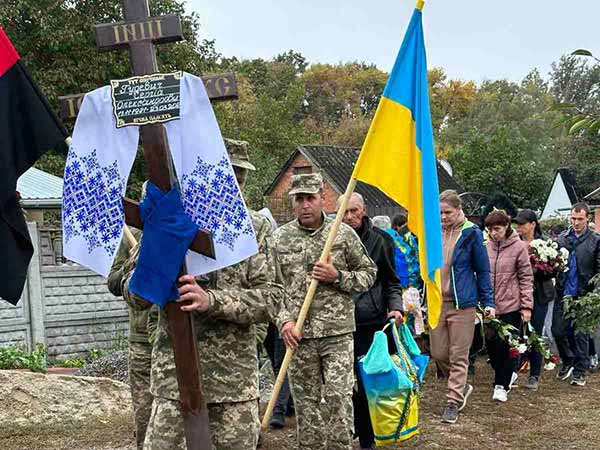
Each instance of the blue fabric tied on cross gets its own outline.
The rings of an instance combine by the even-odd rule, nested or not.
[[[176,282],[187,251],[198,230],[198,226],[190,219],[183,209],[179,189],[175,187],[165,194],[154,183],[148,182],[145,199],[139,205],[140,215],[144,224],[140,250],[136,267],[129,284],[129,291],[163,308],[168,303],[175,300],[179,297]]]

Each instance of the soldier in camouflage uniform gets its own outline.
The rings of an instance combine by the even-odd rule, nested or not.
[[[153,398],[150,389],[151,357],[152,350],[151,335],[156,328],[158,317],[158,311],[155,306],[151,309],[139,310],[129,307],[129,320],[128,355],[129,379],[134,415],[137,450],[142,450],[151,411]],[[123,280],[128,280],[133,271],[139,250],[139,244],[134,247],[124,237],[108,277],[108,288],[114,296],[123,296]],[[141,237],[141,231],[132,229],[132,233],[139,243]]]
[[[368,290],[374,282],[377,270],[356,233],[348,226],[342,223],[332,249],[329,261],[325,263],[318,262],[333,221],[323,213],[324,201],[322,190],[322,177],[318,174],[305,174],[293,176],[290,194],[293,198],[293,207],[296,219],[275,231],[273,242],[277,262],[276,267],[285,283],[286,295],[286,315],[281,317],[283,338],[287,346],[297,347],[289,374],[296,410],[299,446],[303,449],[312,449],[351,450],[353,370],[354,357],[353,353],[354,309],[352,294]],[[301,341],[294,331],[295,323],[312,277],[318,279],[320,283],[305,323]],[[323,397],[326,402],[327,413],[323,414],[321,403]]]
[[[250,211],[259,246],[259,253],[240,263],[195,279],[188,275],[181,278],[180,301],[190,302],[181,308],[193,312],[196,331],[202,382],[208,409],[213,447],[217,450],[256,450],[259,425],[258,404],[259,393],[255,322],[277,321],[283,302],[283,287],[274,282],[275,272],[268,258],[268,235],[272,232],[268,220],[257,213]],[[154,397],[151,415],[143,450],[186,450],[183,420],[179,407],[179,395],[170,333],[165,313],[161,309],[152,356],[151,391]],[[244,184],[247,171],[255,169],[248,161],[246,142],[225,140],[240,186]],[[147,302],[126,293],[125,297],[137,308],[147,308]]]

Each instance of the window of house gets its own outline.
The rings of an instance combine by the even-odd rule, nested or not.
[[[312,166],[296,166],[298,167],[294,167],[293,170],[294,175],[303,174],[307,174],[312,173]]]

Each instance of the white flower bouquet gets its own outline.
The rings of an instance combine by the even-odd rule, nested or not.
[[[562,272],[566,272],[568,269],[567,261],[568,263],[569,254],[568,250],[564,248],[558,248],[558,244],[552,240],[534,239],[529,246],[529,250],[530,260],[534,271],[541,272],[550,275],[556,275]]]

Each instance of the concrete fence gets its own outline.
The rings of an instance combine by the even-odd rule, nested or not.
[[[127,337],[128,327],[128,318],[126,305],[121,298],[114,297],[106,288],[106,279],[78,265],[64,262],[60,245],[60,235],[55,228],[38,228],[36,223],[27,223],[34,247],[34,253],[29,269],[27,281],[22,297],[16,307],[0,299],[0,345],[21,344],[33,349],[37,343],[46,344],[50,358],[63,358],[71,356],[81,355],[92,349],[106,349],[114,346],[117,340]]]

